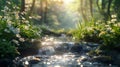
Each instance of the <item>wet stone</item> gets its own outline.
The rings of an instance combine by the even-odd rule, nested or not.
[[[47,36],[42,39],[44,40],[41,40],[41,45],[42,45],[40,49],[39,48],[39,53],[36,55],[32,56],[28,56],[21,59],[18,59],[18,65],[21,64],[22,66],[20,67],[109,67],[109,66],[111,67],[115,67],[115,66],[111,64],[112,65],[106,65],[98,61],[106,62],[110,61],[108,57],[106,60],[106,57],[96,57],[90,58],[92,57],[88,56],[88,53],[86,53],[90,51],[91,50],[95,50],[98,45],[99,44],[88,43],[86,42],[76,43],[64,35],[59,36],[61,37],[51,37]],[[21,66],[17,66],[18,67],[19,67]]]
[[[71,48],[71,52],[78,52],[78,53],[82,51],[83,47],[80,45],[75,45]]]

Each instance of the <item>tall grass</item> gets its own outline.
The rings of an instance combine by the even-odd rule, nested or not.
[[[77,24],[77,28],[73,31],[73,36],[74,36],[76,40],[81,41],[94,42],[104,44],[100,47],[103,49],[118,50],[120,50],[120,22],[119,22],[114,18],[109,21],[105,22],[102,21],[98,22],[93,21],[87,22],[80,22]]]
[[[95,41],[95,38],[98,38],[96,40],[98,40],[99,39],[97,35],[99,33],[99,29],[97,28],[102,28],[99,24],[94,22],[94,20],[89,21],[91,22],[79,22],[76,26],[76,30],[74,30],[73,35],[76,39],[77,40],[84,40],[91,41],[92,39],[94,43]],[[89,39],[90,40],[88,40],[88,39]]]

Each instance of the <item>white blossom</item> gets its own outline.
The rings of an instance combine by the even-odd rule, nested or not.
[[[2,41],[6,41],[6,39],[2,39]]]
[[[9,9],[6,5],[4,8],[4,10],[8,10]]]
[[[14,34],[19,34],[20,32],[20,28],[15,28],[12,30]]]
[[[8,0],[6,3],[11,4]]]
[[[16,37],[21,38],[21,35],[20,34],[16,34]]]
[[[9,33],[11,32],[7,29],[4,29],[4,32]]]
[[[27,30],[29,30],[29,26],[25,26],[23,27]]]
[[[19,38],[19,41],[24,42],[26,40],[23,38]]]
[[[116,18],[118,16],[114,15],[111,15],[112,18]]]
[[[111,22],[116,22],[118,20],[116,19],[112,19]]]
[[[11,41],[13,42],[18,45],[19,45],[19,41],[18,41],[14,39]]]

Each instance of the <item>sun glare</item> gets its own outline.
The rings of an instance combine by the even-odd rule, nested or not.
[[[64,3],[67,4],[71,3],[75,0],[63,0]]]

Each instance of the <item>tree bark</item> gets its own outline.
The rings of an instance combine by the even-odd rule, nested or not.
[[[40,16],[41,16],[40,20],[43,24],[43,15],[44,17],[43,12],[43,0],[40,0]]]
[[[30,15],[34,12],[33,11],[35,4],[36,0],[33,0],[32,5],[30,9],[29,15]]]
[[[21,0],[21,7],[20,12],[24,12],[25,10],[25,0]]]
[[[88,0],[90,1],[90,9],[91,17],[93,17],[93,1],[92,0]]]
[[[112,0],[109,0],[108,5],[108,6],[107,10],[108,18],[111,18],[110,8],[111,6]]]
[[[46,8],[45,6],[44,17],[44,22],[47,23],[47,10],[48,4],[47,0],[45,0]]]
[[[80,6],[82,17],[84,22],[87,22],[87,18],[85,12],[85,8],[82,6],[84,6],[83,2],[84,4],[83,0],[81,0],[81,6],[80,4],[81,8]],[[87,8],[87,7],[86,6],[86,8]]]

